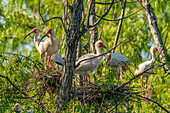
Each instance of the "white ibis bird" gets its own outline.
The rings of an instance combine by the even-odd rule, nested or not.
[[[51,71],[51,65],[50,60],[51,56],[57,52],[59,48],[60,44],[59,40],[55,38],[54,37],[54,29],[51,28],[47,30],[47,31],[43,36],[38,43],[38,45],[41,45],[41,40],[46,36],[49,34],[51,34],[50,38],[49,38],[45,40],[41,49],[42,50],[40,54],[44,57],[45,57],[45,67],[47,70],[47,66],[49,63],[49,67]],[[48,60],[47,62],[47,58],[49,56]]]
[[[39,32],[38,28],[35,28],[24,37],[23,42],[25,40],[27,36],[33,33],[35,33],[34,42],[35,45],[40,54],[40,57],[41,55],[44,51],[44,47],[45,43],[43,42],[39,42],[37,38],[38,38],[39,34]],[[62,63],[63,65],[63,58],[62,60],[61,55],[56,52],[56,53],[52,55],[51,59],[55,62],[56,62],[61,65]]]
[[[109,49],[104,45],[102,41],[98,40],[95,44],[96,54],[92,53],[87,54],[80,57],[76,63],[76,65],[81,61],[82,61],[78,67],[75,68],[75,73],[81,74],[85,76],[84,79],[85,77],[84,82],[85,80],[87,85],[87,77],[91,72],[95,71],[98,67],[103,58],[103,56],[98,57],[93,59],[83,61],[82,60],[94,57],[102,54],[102,51],[100,47],[103,47],[109,51]]]
[[[134,75],[142,74],[140,76],[135,79],[135,81],[138,80],[141,76],[141,80],[142,92],[143,94],[143,78],[146,77],[148,78],[146,78],[145,89],[145,93],[147,98],[147,84],[149,76],[149,75],[153,73],[153,71],[154,70],[150,69],[145,72],[144,71],[152,66],[154,63],[156,61],[154,52],[160,53],[159,52],[157,48],[153,46],[153,47],[150,48],[150,52],[152,56],[152,59],[149,61],[148,61],[141,63],[135,71]]]
[[[14,108],[11,110],[14,111],[21,113],[23,112],[21,104],[17,103],[18,104],[15,104]],[[27,110],[26,113],[33,113],[29,110]],[[25,112],[24,111],[24,113],[25,113]]]
[[[109,66],[117,68],[118,66],[119,70],[118,74],[118,78],[117,87],[119,82],[120,76],[120,72],[122,72],[122,75],[124,71],[125,73],[127,66],[127,64],[130,64],[130,62],[128,58],[123,55],[119,53],[108,53],[106,57],[106,66],[108,63]]]

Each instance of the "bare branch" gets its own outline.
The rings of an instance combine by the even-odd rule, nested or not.
[[[166,107],[161,106],[158,102],[153,100],[146,97],[144,97],[140,95],[135,95],[147,100],[156,104],[161,108],[168,113],[170,112],[165,108]]]
[[[53,17],[45,21],[44,22],[44,23],[40,25],[44,25],[46,21],[47,22],[51,20],[54,19],[56,19],[57,18],[61,20],[65,33],[67,34],[67,30],[64,23],[62,18],[60,17]]]
[[[105,113],[109,113],[110,112],[123,102],[126,98],[132,95],[133,94],[130,94],[126,96],[117,104],[108,111]]]
[[[39,101],[32,97],[28,95],[24,92],[22,91],[16,86],[14,84],[7,76],[0,75],[0,77],[7,79],[7,81],[9,81],[12,86],[25,96],[31,99],[41,106],[43,110],[47,113],[50,113],[44,105],[45,104],[43,104]]]
[[[123,21],[123,20],[122,18],[119,22],[119,24],[116,35],[114,44],[113,46],[115,49],[112,50],[113,53],[116,48],[115,45],[116,46],[118,41],[121,28]],[[121,14],[121,18],[125,17],[124,16],[126,3],[126,0],[124,0],[122,9]]]
[[[62,24],[63,27],[66,34],[67,36],[67,30],[63,21],[62,17],[53,17],[47,20],[44,20],[40,10],[40,4],[41,0],[39,0],[39,14],[43,22],[44,23],[40,25],[43,25],[47,22],[53,19],[58,18],[61,20]]]
[[[38,6],[39,14],[40,16],[42,21],[43,21],[44,24],[45,22],[42,15],[41,16],[40,5],[41,0],[39,0],[39,8]]]
[[[94,3],[96,2],[91,2],[90,7],[88,13],[89,11],[87,22],[87,28],[91,28],[95,26],[107,15],[111,8],[114,3],[114,0],[112,0],[111,4],[107,11],[101,16],[99,20],[92,25],[89,25],[89,21],[91,8],[93,3]]]
[[[112,20],[106,19],[103,17],[101,17],[97,15],[94,16],[96,16],[100,18],[102,18],[107,21],[119,21],[119,20],[127,18],[137,13],[143,9],[152,2],[152,0],[149,2],[144,6],[141,7],[143,8],[141,8],[135,12],[125,17],[118,19]],[[91,14],[93,15],[95,14]]]

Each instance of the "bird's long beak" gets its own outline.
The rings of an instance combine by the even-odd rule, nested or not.
[[[104,44],[103,47],[109,51],[110,51]]]
[[[29,33],[24,37],[23,41],[24,43],[24,41],[28,35],[32,34],[30,33]]]
[[[106,58],[106,62],[104,70],[104,74],[106,71],[106,67],[108,63],[108,58]]]
[[[47,36],[47,34],[44,34],[38,43],[38,47],[40,43],[45,36]]]
[[[109,58],[106,58],[106,62],[105,66],[107,66],[109,60],[107,59]]]

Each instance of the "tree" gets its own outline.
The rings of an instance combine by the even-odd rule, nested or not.
[[[119,1],[112,0],[106,1],[102,0],[98,2],[94,0],[77,0],[69,1],[65,0],[59,1],[28,1],[24,0],[20,1],[9,1],[8,2],[0,1],[0,27],[1,31],[0,40],[0,44],[2,48],[0,48],[0,69],[1,73],[0,80],[2,84],[0,89],[1,95],[2,111],[11,110],[6,107],[13,106],[9,103],[21,102],[34,107],[36,111],[34,112],[42,112],[42,110],[46,112],[51,112],[64,110],[82,112],[89,110],[89,112],[104,112],[108,111],[121,112],[142,111],[141,105],[130,100],[138,101],[142,98],[153,103],[147,104],[143,107],[152,111],[159,112],[163,110],[167,112],[167,104],[170,97],[167,90],[169,87],[168,72],[161,73],[161,67],[154,67],[155,76],[151,77],[150,89],[152,94],[151,96],[153,100],[141,97],[140,94],[135,94],[132,86],[133,73],[137,65],[142,62],[141,53],[144,51],[146,58],[150,45],[148,44],[152,42],[152,36],[159,50],[164,50],[161,54],[161,58],[160,66],[165,66],[167,71],[169,68],[169,57],[167,53],[169,50],[169,41],[168,37],[169,25],[168,21],[169,6],[166,5],[168,1],[167,0],[159,1],[149,1],[145,0],[137,1]],[[111,72],[107,67],[106,71],[106,75],[103,71],[104,66],[102,62],[99,69],[100,75],[92,74],[90,76],[93,87],[82,88],[77,85],[73,86],[73,81],[77,81],[74,72],[76,57],[86,53],[90,51],[94,53],[94,44],[98,37],[113,51],[122,53],[132,61],[132,65],[126,73],[125,79],[121,80],[121,85],[117,87],[114,86],[117,80],[116,78],[117,74]],[[54,28],[56,36],[61,42],[61,49],[59,53],[64,56],[65,62],[63,66],[60,84],[56,89],[56,95],[50,102],[55,104],[47,107],[46,101],[48,101],[48,94],[44,94],[48,88],[44,88],[45,86],[54,87],[47,82],[55,81],[57,78],[50,78],[50,76],[55,77],[60,72],[55,69],[51,72],[47,72],[43,71],[43,66],[39,58],[39,54],[33,45],[31,39],[27,39],[27,42],[22,42],[23,37],[34,27],[39,27],[41,36],[48,28]],[[81,97],[86,98],[82,95],[89,96],[82,91],[83,90],[93,96],[88,97],[99,97],[102,95],[102,103],[99,98],[81,102]],[[38,93],[40,93],[44,91],[43,101],[40,97]],[[124,90],[125,92],[118,94],[113,94],[114,90],[118,92]],[[72,93],[77,90],[83,92],[76,96],[74,95],[79,93]],[[156,23],[152,23],[156,16],[159,18]],[[147,17],[149,24],[144,23]],[[160,100],[158,96],[164,96],[164,98]],[[126,87],[128,90],[131,93],[126,93]],[[85,43],[90,40],[90,45]],[[152,5],[155,12],[152,11],[151,5]],[[8,53],[18,51],[20,53]],[[140,88],[137,88],[137,92],[140,92]],[[78,56],[77,54],[78,49],[80,53]],[[79,105],[80,101],[84,106]],[[144,14],[141,10],[145,10]],[[10,98],[14,95],[14,99]],[[91,107],[92,103],[95,107]],[[164,89],[164,94],[161,93]],[[160,23],[162,20],[164,24]],[[96,95],[93,95],[94,91]],[[113,96],[108,96],[109,94]]]

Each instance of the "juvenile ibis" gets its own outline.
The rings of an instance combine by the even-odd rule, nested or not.
[[[119,82],[120,76],[120,72],[123,72],[121,73],[122,75],[124,71],[125,73],[127,66],[127,64],[130,64],[130,62],[128,58],[123,55],[119,53],[108,53],[106,56],[106,65],[108,65],[112,67],[117,68],[118,66],[119,70],[118,74],[118,78],[117,87]]]
[[[134,75],[138,75],[138,74],[142,73],[140,76],[135,79],[135,81],[138,80],[141,76],[141,80],[142,92],[143,94],[143,78],[146,77],[148,78],[146,78],[145,89],[145,93],[147,98],[147,84],[149,76],[149,75],[153,73],[153,71],[154,70],[150,69],[145,72],[144,71],[152,66],[154,63],[156,61],[154,52],[160,53],[159,52],[157,48],[153,46],[153,47],[150,48],[150,52],[152,56],[152,59],[150,61],[146,61],[140,64],[135,71]]]
[[[79,66],[77,68],[76,66],[75,73],[81,74],[85,76],[84,78],[84,82],[85,80],[87,85],[87,77],[90,73],[95,71],[98,67],[103,58],[103,56],[98,57],[93,59],[83,61],[82,60],[94,57],[102,54],[101,46],[102,47],[103,47],[109,51],[109,49],[104,45],[102,41],[98,40],[95,44],[96,54],[95,53],[91,53],[81,56],[76,63],[76,65],[81,61],[82,61]]]
[[[21,104],[17,103],[18,104],[15,104],[14,108],[11,110],[14,111],[21,113],[23,112]],[[29,110],[27,110],[26,113],[33,113]],[[24,113],[25,113],[25,112],[24,111]]]
[[[40,54],[40,58],[41,56],[41,55],[44,51],[43,47],[44,48],[43,46],[45,45],[44,42],[39,42],[38,39],[37,39],[39,35],[39,29],[37,28],[35,28],[27,34],[24,38],[23,41],[27,38],[26,37],[33,33],[35,33],[34,42],[35,45]],[[61,63],[62,65],[64,61],[63,60],[61,56],[61,55],[56,52],[56,53],[51,56],[51,61],[52,59],[55,63],[56,62],[61,65]],[[39,46],[38,44],[39,43]]]

